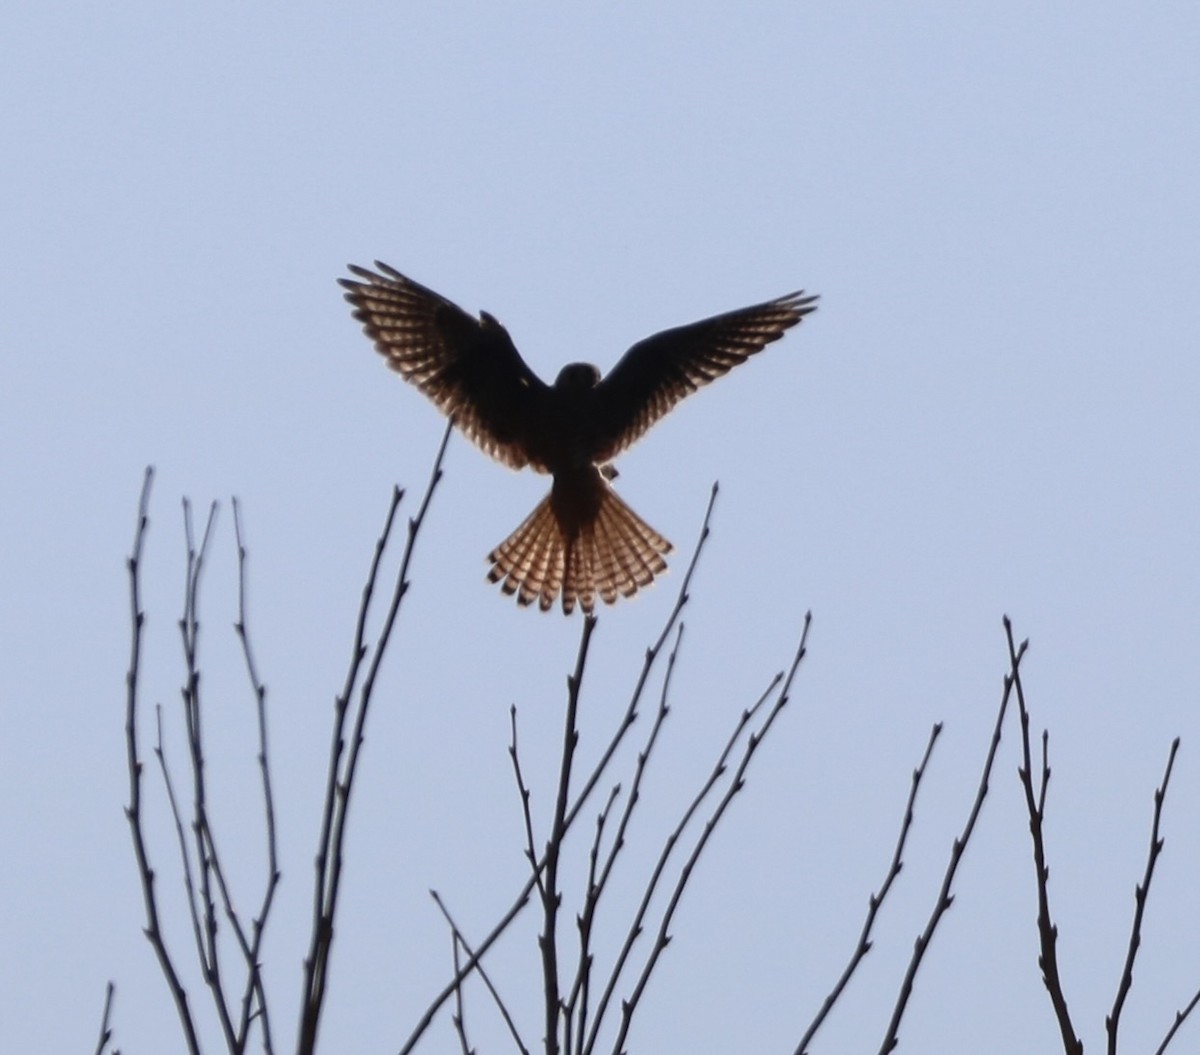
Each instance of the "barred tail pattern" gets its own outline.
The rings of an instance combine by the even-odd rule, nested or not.
[[[548,610],[560,594],[563,612],[570,615],[577,603],[585,613],[592,613],[597,598],[610,605],[620,596],[630,597],[668,567],[663,557],[673,546],[638,516],[606,483],[600,483],[594,514],[581,519],[564,512],[554,493],[548,494],[519,527],[489,554],[489,582],[499,582],[504,594],[515,594],[520,605],[538,604],[541,610]]]

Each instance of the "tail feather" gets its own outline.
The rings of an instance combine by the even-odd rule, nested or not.
[[[542,611],[548,610],[552,605],[563,578],[563,569],[559,548],[556,544],[556,532],[552,523],[551,529],[542,531],[532,552],[532,558],[528,565],[530,572],[523,587],[526,595],[525,603],[530,603],[536,595]],[[530,588],[533,583],[541,584],[539,589]],[[553,522],[552,514],[548,519]]]
[[[557,525],[547,499],[542,501],[525,520],[489,557],[493,564],[488,576],[491,582],[501,581],[501,589],[506,595],[518,594],[518,604],[528,605],[537,597],[543,610],[550,608],[561,582],[561,570],[555,575],[552,561]]]
[[[670,545],[622,502],[602,506],[597,524],[608,537],[615,560],[613,586],[623,596],[631,596],[641,587],[649,584],[666,566],[661,554],[669,551]]]
[[[592,548],[584,543],[582,532],[576,539],[564,542],[566,561],[566,573],[562,589],[562,606],[565,613],[570,615],[578,601],[585,613],[589,613],[594,609],[595,595],[590,557]]]
[[[519,605],[529,605],[536,599],[541,609],[547,611],[560,596],[563,611],[569,615],[577,605],[586,613],[592,613],[598,596],[606,604],[613,604],[619,596],[630,597],[667,569],[663,555],[671,551],[671,545],[632,510],[597,473],[593,487],[585,496],[556,494],[553,490],[506,540],[489,553],[489,581],[499,582],[505,595],[516,594]]]
[[[634,573],[639,563],[631,548],[628,540],[606,507],[600,511],[594,529],[597,541],[597,550],[601,555],[601,565],[597,568],[595,578],[603,600],[607,603],[614,603],[618,595],[630,596],[638,588]]]
[[[593,580],[602,600],[608,604],[614,603],[618,594],[618,584],[623,578],[622,539],[614,538],[604,517],[598,516],[592,530],[595,541],[595,549],[598,559],[593,570]]]

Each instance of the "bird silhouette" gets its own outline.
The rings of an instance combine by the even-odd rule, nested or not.
[[[477,318],[378,260],[375,271],[349,264],[354,279],[339,279],[355,315],[390,367],[430,398],[482,450],[515,470],[527,467],[553,476],[551,491],[513,533],[489,554],[489,579],[524,606],[536,601],[546,611],[560,595],[563,612],[593,612],[597,597],[607,604],[636,593],[664,571],[671,544],[637,515],[611,488],[617,472],[610,462],[687,396],[775,341],[815,309],[817,297],[798,292],[655,334],[633,345],[606,377],[589,362],[565,365],[552,386],[545,384],[524,362],[505,328],[486,311]]]

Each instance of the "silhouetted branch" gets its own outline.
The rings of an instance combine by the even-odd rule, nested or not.
[[[335,702],[335,714],[318,852],[315,865],[313,921],[309,953],[305,960],[305,997],[302,1003],[300,1052],[311,1051],[315,1045],[315,1033],[325,982],[325,967],[332,938],[332,923],[327,911],[329,876],[333,863],[330,858],[335,815],[339,805],[339,776],[345,744],[344,730],[350,702],[367,649],[364,642],[366,623],[382,557],[393,528],[395,516],[404,493],[400,488],[394,488],[384,526],[378,539],[359,607],[351,660],[344,687]]]
[[[718,491],[718,483],[713,483],[698,539],[673,607],[661,632],[654,644],[647,649],[642,667],[625,714],[568,814],[567,821],[568,828],[590,796],[630,727],[636,719],[641,698],[646,683],[658,657],[690,598],[689,588],[700,557],[710,533],[710,522]]]
[[[568,1053],[579,1050],[585,1033],[589,1008],[590,980],[594,959],[591,943],[595,914],[604,882],[598,878],[600,848],[610,813],[621,792],[621,785],[617,784],[612,788],[604,806],[597,816],[595,833],[588,856],[588,867],[583,910],[575,917],[579,936],[579,951],[576,975],[563,1011],[565,1033],[568,1039],[566,1049]],[[574,1047],[569,1039],[574,1033]]]
[[[461,1055],[477,1055],[468,1040],[466,1033],[463,994],[463,985],[456,986],[455,1000],[455,1008],[452,1014],[452,1019],[460,1044]],[[459,945],[457,934],[452,934],[453,965],[457,977],[460,968]]]
[[[106,986],[106,994],[103,1007],[99,1038],[95,1050],[95,1055],[103,1055],[112,1037],[112,1030],[110,1026],[110,1018],[115,988],[113,983],[109,981]],[[112,1055],[120,1055],[117,1051]]]
[[[1040,948],[1039,965],[1055,1014],[1066,1055],[1083,1055],[1083,1044],[1073,1027],[1058,968],[1056,949],[1057,929],[1051,918],[1048,894],[1048,867],[1046,863],[1043,829],[1046,794],[1051,773],[1048,761],[1048,734],[1043,735],[1043,757],[1040,788],[1035,800],[1032,778],[1029,720],[1019,669],[1020,662],[1028,646],[1028,641],[1023,641],[1018,649],[1015,645],[1010,621],[1006,616],[1004,622],[1010,662],[1010,672],[1006,679],[1006,693],[1015,689],[1019,710],[1022,745],[1022,764],[1018,771],[1025,797],[1032,842],[1038,901],[1037,922]]]
[[[453,978],[431,1002],[401,1051],[410,1053],[445,1002],[453,998],[451,1018],[463,1055],[474,1055],[465,1026],[465,987],[473,972],[483,981],[522,1055],[529,1054],[512,1017],[481,961],[536,892],[542,909],[538,941],[544,998],[545,1055],[593,1055],[602,1032],[615,1035],[612,1052],[623,1053],[636,1011],[672,937],[672,923],[701,856],[745,780],[751,760],[783,709],[805,653],[812,613],[807,614],[792,663],[739,718],[715,762],[662,845],[644,886],[613,962],[597,986],[595,971],[599,910],[630,832],[647,768],[669,712],[669,693],[683,634],[682,613],[709,528],[718,489],[713,485],[698,541],[663,629],[646,653],[630,698],[593,765],[580,763],[580,713],[584,676],[596,619],[586,615],[567,691],[562,747],[549,830],[539,856],[530,793],[519,759],[515,705],[510,709],[512,766],[522,806],[528,878],[509,908],[476,947],[468,943],[436,891],[430,891],[451,929]],[[238,555],[238,614],[235,624],[256,706],[259,767],[265,820],[267,877],[258,911],[244,927],[225,874],[210,817],[202,722],[199,595],[217,509],[212,505],[199,546],[194,539],[190,505],[184,498],[187,563],[181,632],[185,671],[182,699],[194,799],[186,824],[164,751],[161,707],[156,709],[157,738],[154,746],[179,844],[183,884],[199,966],[229,1052],[242,1055],[255,1020],[261,1019],[264,1053],[274,1055],[261,962],[263,935],[280,878],[268,741],[265,686],[258,674],[246,622],[246,552],[238,503],[233,501]],[[297,1055],[313,1055],[327,987],[349,808],[374,687],[409,584],[408,569],[420,530],[440,479],[450,427],[437,450],[427,488],[409,527],[391,597],[374,642],[366,641],[384,551],[390,542],[404,492],[395,489],[362,592],[348,671],[335,707],[314,885],[313,914],[297,1040]],[[1019,669],[1029,643],[1015,644],[1011,622],[1004,618],[1010,666],[978,788],[964,828],[954,841],[935,904],[910,958],[879,1052],[893,1051],[924,955],[954,898],[953,883],[987,795],[1009,701],[1015,693],[1020,714],[1023,761],[1018,771],[1029,817],[1038,894],[1039,963],[1068,1055],[1083,1055],[1066,1006],[1056,955],[1057,930],[1050,915],[1044,825],[1049,780],[1048,733],[1042,732],[1041,771],[1035,788],[1029,718]],[[201,1051],[191,1006],[161,930],[153,869],[142,828],[142,767],[137,736],[139,682],[145,613],[141,609],[140,574],[153,472],[146,469],[133,548],[128,561],[132,634],[126,701],[126,746],[131,795],[126,808],[146,914],[146,933],[171,992],[190,1055]],[[674,630],[656,712],[626,784],[614,784],[597,815],[587,854],[586,880],[576,918],[579,946],[573,977],[563,980],[562,878],[568,833],[602,782],[637,718],[649,678]],[[900,830],[884,881],[870,901],[852,956],[795,1049],[803,1055],[872,947],[873,926],[900,871],[921,782],[942,727],[936,723],[913,776]],[[1175,739],[1156,792],[1148,857],[1135,893],[1135,907],[1124,965],[1106,1024],[1109,1055],[1116,1054],[1121,1015],[1132,986],[1149,890],[1164,842],[1160,832],[1164,803],[1179,745]],[[218,899],[248,972],[240,994],[232,990],[219,939]],[[108,985],[96,1053],[108,1050],[114,989]],[[1176,1017],[1158,1049],[1161,1055],[1200,1002],[1199,991]],[[642,963],[631,967],[635,947]],[[649,929],[649,945],[637,944]]]
[[[616,860],[625,843],[625,837],[633,811],[639,801],[641,786],[647,764],[666,718],[670,712],[669,699],[670,686],[683,636],[684,626],[681,622],[677,631],[675,643],[668,657],[656,716],[643,747],[637,756],[634,775],[614,839],[595,885],[591,900],[597,902],[606,886]]]
[[[1156,1050],[1155,1055],[1163,1055],[1179,1030],[1186,1020],[1200,1003],[1200,990],[1198,990],[1184,1008],[1175,1015],[1172,1024],[1160,1045]]]
[[[715,483],[710,494],[699,537],[692,558],[684,575],[676,601],[656,642],[647,649],[643,665],[626,711],[610,741],[565,815],[563,833],[569,830],[607,768],[609,762],[636,718],[643,690],[655,662],[689,598],[689,587],[710,530],[709,525],[718,489]],[[546,863],[543,856],[508,908],[456,974],[430,1002],[400,1050],[400,1055],[409,1055],[460,982],[476,965],[525,907]]]
[[[871,935],[876,917],[903,865],[902,857],[908,834],[914,818],[914,807],[919,787],[936,742],[942,730],[942,722],[933,725],[922,760],[912,773],[910,790],[895,850],[885,879],[877,892],[869,897],[868,911],[855,949],[846,967],[799,1042],[794,1055],[806,1055],[807,1047],[844,991],[860,963],[872,947]]]
[[[215,502],[211,504],[200,546],[196,547],[193,535],[190,503],[185,496],[183,504],[187,551],[187,576],[183,614],[179,623],[185,657],[186,677],[182,692],[193,787],[193,810],[191,828],[195,843],[201,916],[204,941],[200,958],[203,978],[210,991],[228,1051],[239,1052],[242,1046],[233,1022],[221,966],[217,913],[213,882],[223,892],[227,918],[233,915],[208,811],[208,795],[205,767],[198,650],[200,625],[198,614],[200,585],[218,508]]]
[[[950,857],[935,904],[924,930],[917,938],[880,1050],[880,1055],[886,1055],[898,1045],[898,1030],[912,993],[916,975],[943,916],[953,903],[952,886],[963,855],[972,835],[989,788],[990,776],[1001,739],[1003,723],[1021,658],[1028,643],[1023,643],[1018,654],[1010,651],[1012,672],[1005,680],[1001,701],[975,799],[963,831],[953,842]],[[1006,616],[1005,623],[1011,647],[1011,626]]]
[[[733,748],[774,689],[779,688],[776,700],[758,729],[750,732],[737,767],[724,792],[705,824],[690,854],[683,864],[662,915],[654,943],[630,995],[621,1004],[621,1023],[612,1050],[617,1055],[624,1051],[624,1043],[637,1007],[661,955],[671,939],[670,925],[698,860],[733,799],[744,787],[746,774],[751,760],[789,699],[791,686],[799,666],[806,654],[806,643],[812,620],[811,612],[807,612],[795,655],[786,676],[777,675],[764,695],[750,708],[742,713],[737,726],[707,781],[686,811],[680,823],[668,838],[627,941],[625,955],[641,929],[641,921],[667,859],[692,816],[724,773]],[[598,1005],[593,1032],[586,1050],[593,1051],[597,1030],[603,1018],[602,1007]],[[614,969],[602,1003],[606,1003],[623,965],[619,963]]]
[[[1134,964],[1141,941],[1141,929],[1145,906],[1156,863],[1165,843],[1159,836],[1162,809],[1174,762],[1180,743],[1178,736],[1172,743],[1162,782],[1154,795],[1154,808],[1149,852],[1142,882],[1135,886],[1135,910],[1126,958],[1111,1013],[1106,1018],[1106,1027],[1109,1055],[1116,1055],[1120,1017],[1125,1000],[1132,985]]]
[[[542,958],[546,1032],[545,1047],[547,1055],[559,1055],[558,1029],[561,1007],[557,961],[557,914],[562,900],[558,887],[558,865],[566,829],[566,818],[574,753],[578,743],[577,715],[579,698],[590,639],[596,624],[596,618],[589,614],[584,618],[579,649],[574,672],[568,680],[568,701],[564,724],[563,745],[555,808],[550,834],[545,850],[541,897],[543,908],[543,928],[539,943]]]
[[[232,501],[238,557],[238,616],[234,627],[241,643],[248,677],[255,697],[258,729],[258,761],[261,775],[267,846],[267,877],[259,910],[252,920],[252,932],[249,942],[229,901],[222,877],[222,890],[247,967],[247,978],[242,999],[242,1010],[238,1036],[246,1039],[254,1013],[260,1016],[265,1055],[272,1055],[274,1049],[267,1002],[260,961],[261,943],[280,877],[278,862],[274,804],[269,763],[266,706],[266,689],[257,672],[250,641],[246,613],[246,549],[243,538],[239,503],[235,497]]]
[[[181,812],[163,747],[162,706],[157,704],[155,709],[156,727],[156,738],[154,753],[158,763],[176,833],[187,904],[195,942],[197,959],[203,971],[207,962],[200,911],[198,904],[191,857],[189,851]]]
[[[396,489],[364,588],[357,623],[352,658],[344,688],[335,703],[335,718],[314,889],[314,916],[309,953],[306,958],[298,1049],[302,1054],[314,1051],[324,997],[343,863],[343,847],[350,800],[374,684],[402,602],[410,586],[407,574],[415,544],[431,500],[442,475],[442,465],[453,424],[450,419],[436,454],[428,485],[416,515],[409,520],[407,539],[388,610],[374,647],[374,652],[359,692],[349,748],[343,739],[351,700],[366,653],[365,636],[366,622],[382,555],[392,530],[395,514],[404,492]]]
[[[137,746],[137,712],[141,641],[145,619],[140,596],[140,567],[148,521],[148,503],[153,477],[153,468],[147,468],[139,502],[138,520],[132,554],[126,564],[129,572],[132,631],[130,667],[127,674],[126,731],[127,763],[130,779],[130,801],[125,813],[130,827],[147,920],[145,933],[155,953],[175,1005],[189,1054],[199,1055],[200,1047],[186,991],[180,979],[162,933],[154,884],[155,874],[150,864],[142,828],[141,805],[141,787],[142,765]]]
[[[544,890],[541,875],[541,868],[536,849],[533,830],[530,800],[531,794],[524,780],[519,760],[517,736],[517,709],[515,704],[510,706],[510,721],[511,735],[509,752],[519,793],[521,800],[526,840],[525,854],[532,870],[533,878],[540,897],[544,897]]]
[[[588,1026],[591,975],[594,959],[591,950],[591,937],[600,900],[606,888],[617,858],[624,846],[626,833],[634,810],[640,798],[641,784],[649,758],[670,709],[669,692],[685,625],[679,623],[674,644],[668,656],[656,715],[644,744],[637,756],[633,778],[611,847],[597,874],[598,855],[604,825],[610,808],[619,793],[619,785],[613,789],[609,799],[598,818],[596,835],[590,857],[588,881],[578,922],[580,937],[580,950],[575,982],[565,1012],[567,1028],[575,1030],[575,1051],[584,1052]]]
[[[211,504],[200,546],[197,548],[193,534],[190,502],[184,497],[183,506],[187,553],[184,611],[179,623],[185,661],[185,683],[182,690],[185,724],[193,788],[193,801],[191,830],[195,845],[198,896],[203,939],[200,955],[203,979],[210,992],[219,1023],[229,1051],[237,1051],[236,1037],[222,978],[216,906],[213,890],[215,849],[208,814],[200,693],[200,674],[198,656],[200,624],[198,614],[200,584],[217,512],[216,502]]]
[[[187,557],[184,608],[179,624],[185,659],[185,682],[182,692],[188,752],[193,788],[193,810],[188,824],[194,840],[194,850],[190,853],[180,804],[165,755],[161,707],[156,707],[156,741],[154,746],[178,843],[185,894],[201,974],[212,995],[227,1049],[234,1054],[244,1051],[254,1019],[261,1018],[264,1052],[271,1055],[273,1048],[258,954],[262,933],[278,874],[275,864],[275,840],[265,736],[265,692],[254,673],[253,660],[246,654],[257,701],[260,736],[258,759],[264,775],[264,796],[267,803],[267,832],[271,871],[259,916],[254,920],[254,937],[248,937],[240,919],[223,868],[208,813],[200,690],[199,635],[199,589],[215,521],[216,505],[211,507],[202,541],[198,548],[193,537],[190,504],[183,500]],[[237,1024],[230,1013],[230,993],[220,967],[215,885],[247,969]],[[239,531],[240,597],[238,631],[248,650],[244,603],[244,554]]]
[[[481,964],[476,962],[475,970],[492,997],[519,1051],[524,1055],[529,1055],[528,1050],[521,1037],[514,1021],[498,990]],[[456,942],[469,956],[473,956],[473,951],[436,889],[429,891],[450,928]],[[461,966],[456,957],[455,970],[455,977],[462,975]]]

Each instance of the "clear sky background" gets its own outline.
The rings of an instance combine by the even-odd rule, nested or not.
[[[237,653],[232,494],[245,504],[253,643],[268,687],[284,875],[265,959],[284,1051],[295,1021],[332,699],[343,678],[359,591],[393,483],[423,486],[443,423],[371,350],[334,284],[346,264],[381,258],[471,310],[494,312],[544,378],[575,358],[608,366],[646,334],[803,287],[822,294],[820,311],[762,356],[683,405],[620,462],[620,493],[679,548],[663,585],[600,616],[584,699],[584,753],[614,721],[671,605],[713,481],[721,482],[712,538],[695,583],[668,726],[624,872],[627,897],[736,717],[791,655],[807,608],[815,620],[794,696],[697,874],[631,1040],[632,1051],[790,1052],[848,955],[891,852],[910,775],[935,720],[944,720],[901,879],[878,924],[877,944],[814,1051],[874,1051],[977,782],[1006,667],[1002,613],[1033,643],[1024,672],[1037,726],[1051,727],[1050,865],[1064,982],[1086,1043],[1102,1044],[1170,738],[1183,737],[1125,1030],[1130,1050],[1152,1050],[1200,982],[1200,665],[1200,377],[1195,334],[1200,268],[1200,8],[1190,4],[652,4],[61,4],[13,6],[0,19],[0,270],[0,710],[1,1022],[10,1051],[90,1051],[107,978],[117,980],[116,1039],[126,1054],[181,1050],[174,1013],[148,945],[128,834],[122,724],[129,633],[126,570],[143,467],[157,466],[145,571],[145,718],[158,700],[178,744],[183,543],[180,496],[223,503],[201,610],[216,824],[248,902],[261,878],[251,707]],[[509,704],[517,703],[536,817],[545,824],[579,619],[521,610],[484,581],[484,556],[543,495],[546,479],[510,473],[454,438],[368,730],[325,1028],[326,1051],[393,1052],[449,971],[449,940],[426,890],[437,887],[477,937],[524,878],[519,807],[506,756]],[[931,1053],[1056,1051],[1057,1032],[1038,976],[1033,878],[1011,715],[986,808],[912,1001],[900,1050]],[[533,1045],[541,1040],[536,957],[530,921],[502,947],[494,968]],[[190,956],[158,781],[148,772],[150,820],[174,951]],[[507,1050],[485,996],[473,994],[471,1026],[482,1051]],[[427,1050],[454,1050],[444,1019]],[[1172,1049],[1197,1050],[1200,1021]]]

